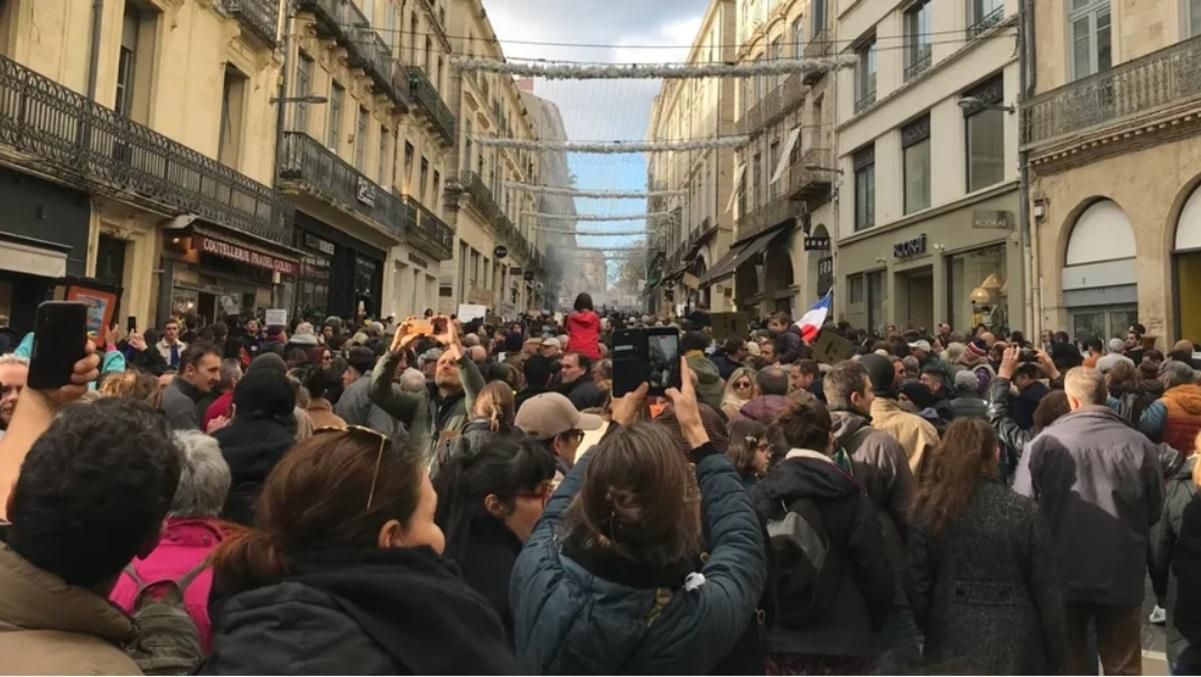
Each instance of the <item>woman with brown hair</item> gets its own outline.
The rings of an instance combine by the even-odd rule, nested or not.
[[[98,388],[99,396],[104,397],[113,397],[143,401],[156,409],[161,409],[162,393],[157,378],[148,372],[132,369],[122,372],[112,372],[104,375]]]
[[[212,605],[214,623],[213,652],[206,667],[206,674],[461,674],[485,671],[509,674],[517,671],[499,619],[487,601],[463,582],[455,569],[441,558],[445,537],[434,521],[437,497],[417,455],[407,454],[380,433],[363,428],[323,429],[291,450],[269,474],[258,500],[254,527],[228,538],[215,553]]]
[[[758,520],[729,460],[709,440],[697,404],[686,359],[681,359],[682,389],[667,391],[691,453],[682,453],[670,432],[658,423],[633,423],[646,395],[647,385],[613,403],[614,430],[574,466],[550,501],[514,567],[510,589],[514,615],[516,648],[524,672],[538,674],[705,674],[711,671],[735,644],[751,622],[766,579],[766,554]],[[703,524],[709,558],[700,565]]]
[[[767,473],[771,455],[771,445],[768,439],[768,430],[766,426],[751,419],[741,418],[729,424],[729,446],[726,453],[742,480],[744,485],[749,489],[756,481]]]
[[[929,671],[965,674],[1060,674],[1065,667],[1066,623],[1062,586],[1049,536],[1035,503],[1010,491],[999,478],[999,442],[990,425],[977,419],[955,420],[939,445],[929,454],[914,502],[909,544],[912,601],[919,624],[925,631],[925,662]]]
[[[515,398],[512,388],[506,383],[501,381],[493,381],[484,386],[477,395],[469,415],[470,417],[453,441],[449,444],[439,446],[444,451],[440,457],[436,457],[431,468],[431,474],[437,478],[443,468],[461,455],[474,456],[495,436],[513,434],[515,414],[514,402]]]

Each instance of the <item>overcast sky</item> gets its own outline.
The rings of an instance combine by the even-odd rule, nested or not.
[[[615,63],[651,63],[684,61],[704,15],[709,0],[491,0],[485,7],[508,58]],[[646,139],[650,108],[661,82],[616,80],[558,81],[538,80],[535,84],[535,93],[558,104],[571,140],[621,141]],[[609,189],[646,189],[646,164],[644,156],[574,155],[568,160],[580,188]],[[576,200],[579,213],[624,214],[645,213],[646,203],[640,200]],[[643,222],[616,221],[578,224],[577,230],[600,232],[626,232],[642,228]],[[642,237],[580,238],[581,246],[626,247]],[[531,45],[524,42],[570,43],[574,46]],[[672,48],[642,49],[637,45],[676,46]],[[611,46],[583,48],[580,43]]]

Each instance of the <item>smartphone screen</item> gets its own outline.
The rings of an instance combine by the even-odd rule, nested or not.
[[[651,394],[662,394],[669,388],[680,388],[681,380],[679,361],[679,332],[673,329],[667,330],[656,329],[647,331],[648,349],[647,353],[648,373],[648,380]]]
[[[643,382],[649,383],[649,394],[663,395],[667,388],[680,388],[679,352],[679,332],[668,327],[644,330],[618,330],[613,337],[613,377],[614,396],[619,397],[636,389]]]
[[[613,393],[615,397],[620,397],[636,389],[647,378],[645,353],[643,347],[644,333],[631,330],[617,330],[613,336],[613,348],[612,352],[613,370]]]
[[[127,333],[131,334],[137,331],[137,321],[135,316],[129,316],[127,319]]]
[[[411,327],[414,332],[421,335],[430,335],[434,332],[431,320],[420,319],[412,320]]]
[[[81,303],[47,301],[39,306],[36,315],[36,325],[28,375],[28,387],[36,389],[54,389],[69,384],[75,363],[83,358],[87,334],[87,306]]]

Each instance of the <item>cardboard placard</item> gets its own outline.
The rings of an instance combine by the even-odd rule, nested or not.
[[[457,318],[461,323],[465,324],[475,319],[481,319],[486,317],[488,310],[487,306],[474,304],[460,304],[458,307]]]
[[[849,359],[854,355],[855,349],[853,344],[841,336],[831,331],[822,331],[812,347],[814,359],[820,363],[827,364],[832,364]]]
[[[288,313],[286,309],[267,309],[265,312],[265,325],[269,327],[274,326],[287,327]]]
[[[722,312],[720,313],[710,313],[709,317],[712,328],[712,335],[715,340],[720,342],[730,338],[740,338],[745,339],[748,333],[749,317],[747,312]]]

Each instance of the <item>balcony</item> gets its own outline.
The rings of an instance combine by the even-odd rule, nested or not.
[[[277,45],[277,22],[279,6],[279,0],[224,0],[223,5],[226,13],[235,18],[249,31],[270,48],[274,49]]]
[[[787,77],[781,85],[775,88],[749,109],[739,122],[740,133],[746,135],[753,134],[778,121],[803,104],[808,90],[800,73],[793,73]]]
[[[433,213],[411,197],[404,199],[406,218],[406,230],[408,242],[439,261],[447,260],[453,257],[454,237],[453,229]]]
[[[824,201],[829,196],[833,177],[837,173],[833,165],[832,153],[829,148],[810,148],[799,155],[795,163],[790,166],[786,192],[793,201],[806,201],[816,199]]]
[[[374,92],[386,95],[399,107],[408,109],[408,86],[400,77],[400,66],[392,56],[391,48],[387,44],[371,26],[369,21],[351,0],[298,0],[297,9],[310,11],[315,19],[317,36],[326,39],[331,39],[343,45],[347,52],[347,63],[353,68],[360,68],[372,79]]]
[[[904,80],[907,82],[929,69],[932,63],[932,46],[928,43],[918,48],[916,55],[909,56],[904,71]]]
[[[378,185],[317,141],[302,132],[285,132],[283,136],[284,147],[280,175],[282,181],[293,183],[303,190],[338,208],[375,222],[399,239],[405,235],[405,206],[402,200]]]
[[[833,41],[829,30],[824,28],[815,34],[808,43],[804,45],[803,54],[804,58],[808,59],[829,58],[833,53]],[[826,73],[824,69],[818,69],[804,74],[804,83],[808,85],[815,84],[825,77]]]
[[[494,223],[503,217],[507,219],[494,198],[491,191],[478,174],[470,170],[463,170],[460,174],[458,185],[458,190],[453,191],[453,198],[460,199],[465,194],[469,199],[473,207],[483,215],[488,222]]]
[[[276,191],[198,152],[129,119],[5,57],[0,57],[0,142],[15,150],[20,164],[86,190],[176,214],[194,214],[214,224],[284,246],[292,245],[290,206]]]
[[[1113,126],[1126,119],[1166,109],[1194,105],[1201,96],[1201,35],[1116,66],[1109,70],[1068,84],[1035,97],[1022,106],[1023,145],[1034,145],[1068,134],[1076,135],[1107,126]]]
[[[491,191],[479,175],[470,170],[462,170],[456,189],[452,188],[450,192],[451,199],[457,202],[464,195],[468,196],[473,206],[481,213],[497,234],[497,240],[508,248],[512,257],[521,259],[529,269],[542,268],[542,258],[535,247],[521,232],[496,202]]]
[[[876,102],[876,93],[874,89],[873,90],[856,99],[854,105],[854,113],[857,115],[871,108]]]
[[[447,146],[453,146],[455,142],[456,124],[456,117],[445,104],[437,90],[431,82],[426,74],[420,67],[410,66],[405,69],[409,86],[409,95],[411,99],[426,115]]]
[[[756,209],[744,215],[738,221],[737,241],[741,241],[796,216],[797,206],[789,200],[778,197],[768,201]]]
[[[968,40],[973,40],[986,32],[1001,22],[1005,15],[1005,8],[1002,4],[975,22],[967,28],[967,36]]]

